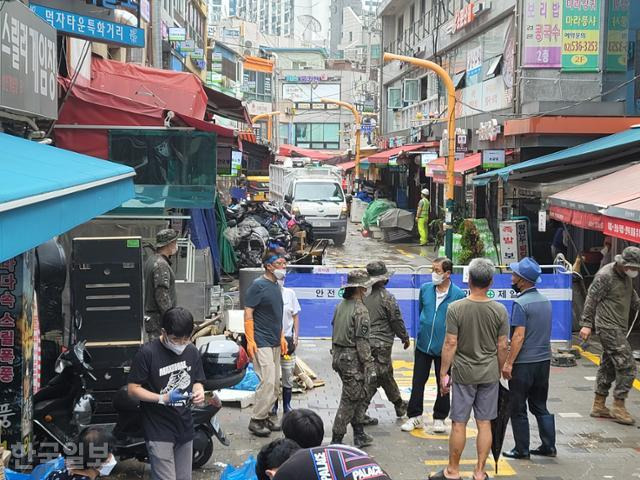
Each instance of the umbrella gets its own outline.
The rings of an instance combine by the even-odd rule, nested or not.
[[[495,473],[498,474],[498,462],[502,449],[508,423],[509,423],[511,411],[510,400],[510,392],[505,383],[501,379],[499,387],[499,391],[497,413],[497,417],[491,421],[492,441],[492,445],[491,449],[495,463]]]

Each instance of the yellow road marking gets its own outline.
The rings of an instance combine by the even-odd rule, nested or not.
[[[505,459],[500,458],[498,461],[498,477],[507,476],[515,476],[516,472]],[[447,460],[425,460],[425,465],[434,467],[445,467],[449,464]],[[459,465],[469,465],[474,466],[477,462],[474,460],[461,460]],[[487,459],[487,465],[491,471],[495,471],[495,462],[491,459]],[[473,475],[473,471],[461,471],[459,476],[466,478]]]
[[[409,258],[414,258],[414,255],[413,255],[406,251],[400,248],[396,248],[397,251],[401,254]]]
[[[427,432],[422,428],[417,428],[410,432],[411,435],[417,438],[435,440],[443,440],[448,441],[449,437],[449,434],[432,434]],[[466,432],[466,438],[475,438],[477,435],[477,430],[469,427],[467,427]]]
[[[600,357],[594,353],[584,350],[577,346],[575,348],[578,350],[582,357],[586,358],[586,359],[599,366],[600,364]],[[634,379],[633,386],[636,389],[640,391],[640,382],[638,379]]]

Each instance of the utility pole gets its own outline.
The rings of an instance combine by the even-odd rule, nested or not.
[[[163,69],[162,52],[162,22],[161,18],[162,14],[162,0],[152,0],[152,50],[153,68]]]

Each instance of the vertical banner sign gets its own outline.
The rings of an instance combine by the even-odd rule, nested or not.
[[[561,64],[562,44],[562,2],[572,3],[573,0],[525,0],[524,39],[523,38],[524,49],[523,68],[559,68]]]
[[[12,455],[17,465],[27,465],[31,453],[32,421],[33,336],[31,308],[33,299],[33,284],[32,277],[33,253],[28,252],[0,264],[0,434],[4,448],[12,451]]]
[[[564,0],[563,17],[562,64],[562,70],[584,72],[598,71],[599,67],[600,45],[600,12],[601,0]]]
[[[609,72],[626,72],[627,68],[629,41],[629,16],[630,0],[610,0],[608,4],[608,22],[607,35],[606,58],[605,69]]]

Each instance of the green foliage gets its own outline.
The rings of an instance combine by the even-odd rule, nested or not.
[[[483,257],[485,248],[484,243],[474,222],[470,219],[465,219],[462,223],[460,231],[461,235],[461,242],[460,240],[461,250],[459,259],[460,263],[467,266],[472,259]]]

